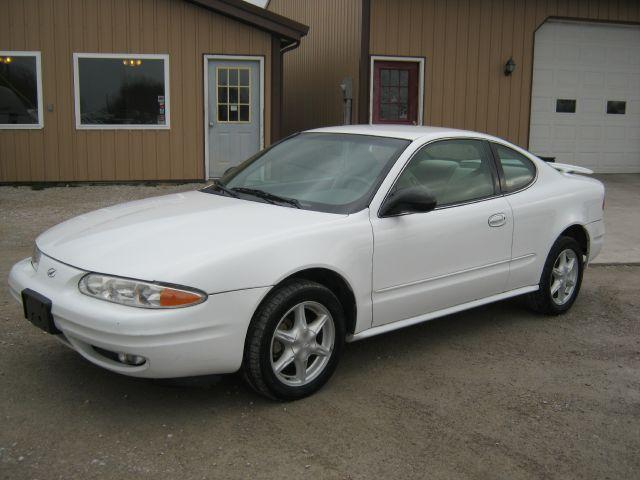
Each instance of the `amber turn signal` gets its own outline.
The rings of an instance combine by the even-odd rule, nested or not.
[[[160,306],[165,307],[174,307],[187,305],[200,302],[202,297],[194,293],[180,290],[176,290],[169,288],[164,288],[160,294]]]

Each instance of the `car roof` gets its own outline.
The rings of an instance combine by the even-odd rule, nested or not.
[[[431,139],[451,137],[471,137],[497,140],[496,138],[489,135],[477,132],[442,127],[422,126],[396,125],[348,125],[344,126],[327,127],[309,130],[306,132],[335,133],[378,136],[404,139],[413,141],[419,139]]]

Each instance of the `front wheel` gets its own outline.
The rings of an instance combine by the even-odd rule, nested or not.
[[[580,290],[584,267],[582,250],[577,242],[573,238],[561,236],[554,244],[546,261],[539,284],[539,290],[530,294],[528,298],[530,306],[536,311],[550,315],[559,315],[569,310],[573,304]]]
[[[295,280],[276,289],[259,307],[248,329],[243,362],[243,373],[250,386],[263,395],[280,400],[295,400],[312,394],[326,383],[336,368],[344,344],[345,328],[343,308],[336,296],[329,289],[318,283],[306,280]]]

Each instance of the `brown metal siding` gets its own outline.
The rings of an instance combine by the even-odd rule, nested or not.
[[[528,145],[534,32],[550,16],[609,21],[640,22],[640,3],[636,0],[589,0],[371,0],[371,24],[370,53],[377,55],[426,56],[424,112],[424,124],[479,130],[503,137],[523,146]],[[503,66],[511,55],[517,64],[516,71],[509,78],[503,75]]]
[[[353,116],[355,120],[358,106],[357,93],[360,53],[362,0],[271,0],[268,9],[310,26],[309,34],[304,38],[298,48],[284,55],[283,135],[313,127],[341,124],[343,116],[342,96],[339,86],[344,77],[351,76],[354,85]]]
[[[178,179],[204,179],[203,54],[265,55],[265,143],[270,141],[270,74],[271,34],[179,0],[0,0],[0,12],[6,12],[0,18],[0,50],[33,50],[42,52],[42,64],[44,103],[44,130],[0,130],[0,182],[29,181],[86,181]],[[168,53],[170,65],[170,102],[171,130],[75,130],[74,110],[73,64],[71,55],[75,52],[100,53]],[[46,112],[47,104],[53,104],[54,112]]]

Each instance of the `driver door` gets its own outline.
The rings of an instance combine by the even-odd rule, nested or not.
[[[414,155],[396,181],[391,190],[417,185],[425,186],[435,197],[438,203],[434,211],[385,218],[372,211],[371,218],[374,237],[373,272],[373,327],[412,318],[504,292],[508,278],[513,226],[513,219],[509,204],[500,194],[496,171],[490,148],[484,140],[466,139],[453,139],[434,142],[426,145]]]

